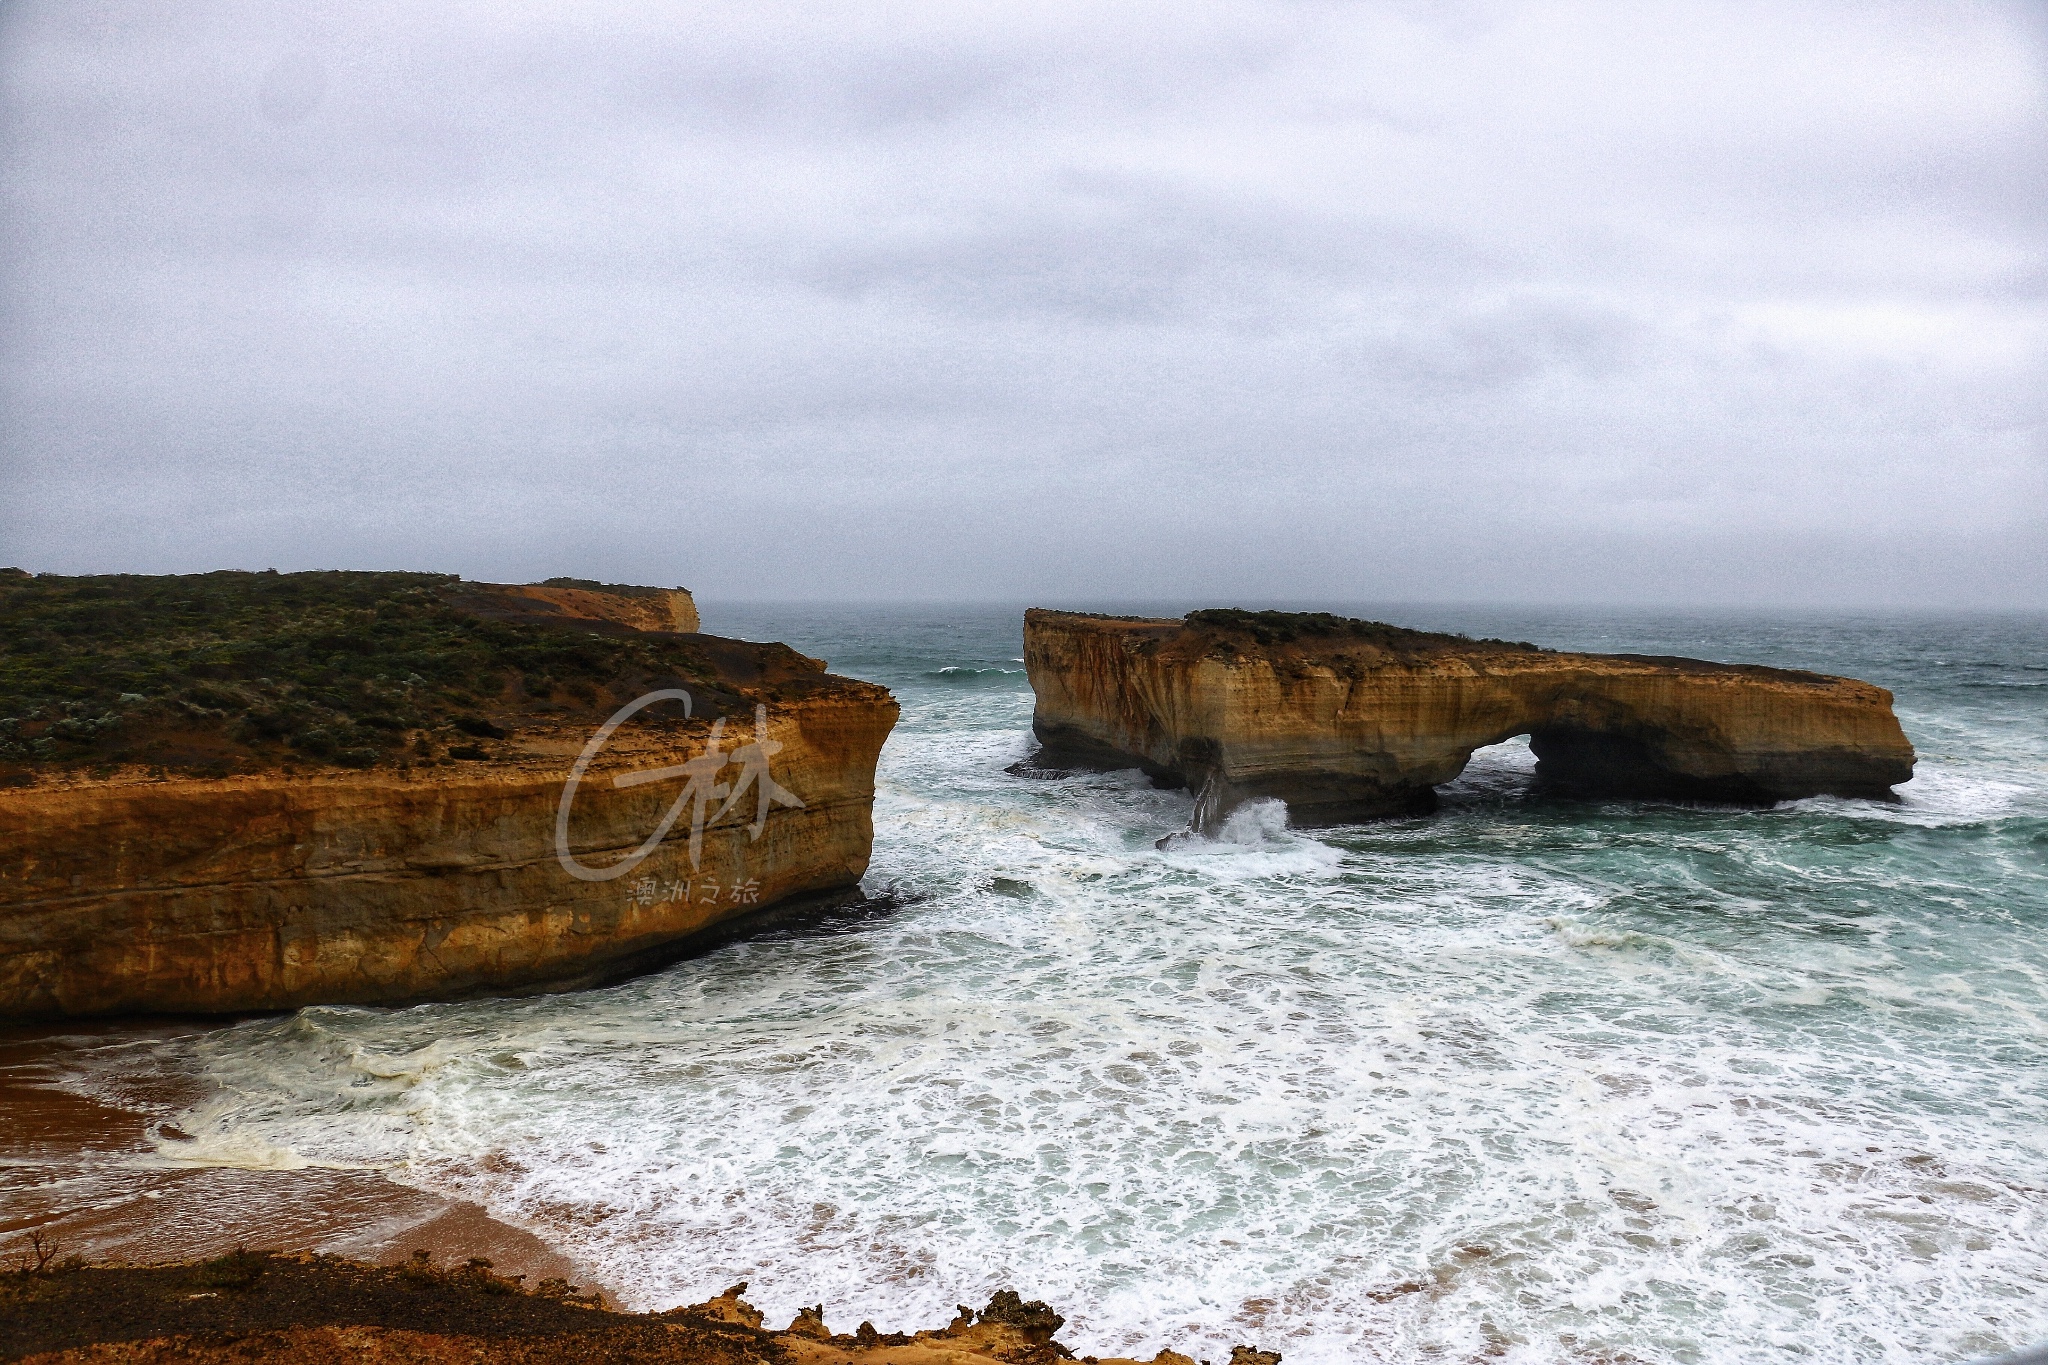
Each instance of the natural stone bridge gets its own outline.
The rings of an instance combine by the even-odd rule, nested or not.
[[[1822,794],[1895,800],[1891,787],[1911,778],[1915,758],[1884,689],[1863,682],[1805,672],[1677,658],[1560,653],[1502,641],[1476,641],[1318,615],[1221,611],[1193,613],[1186,621],[1101,617],[1034,609],[1025,618],[1025,659],[1034,691],[1041,766],[1141,767],[1164,784],[1186,784],[1198,793],[1196,829],[1211,830],[1238,804],[1264,796],[1285,800],[1297,824],[1324,824],[1433,809],[1436,786],[1457,777],[1475,749],[1526,733],[1538,759],[1538,781],[1566,794],[1760,804]]]

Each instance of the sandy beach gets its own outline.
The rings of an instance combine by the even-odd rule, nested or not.
[[[376,1264],[398,1264],[423,1247],[441,1262],[484,1256],[505,1276],[525,1276],[530,1284],[554,1277],[602,1290],[595,1278],[531,1233],[492,1218],[477,1204],[450,1200],[406,1187],[377,1171],[329,1169],[266,1170],[177,1164],[174,1139],[160,1144],[143,1114],[58,1089],[50,1083],[53,1059],[79,1039],[187,1030],[201,1024],[166,1022],[116,1026],[10,1029],[0,1034],[0,1257],[18,1255],[32,1232],[87,1260],[146,1263],[214,1257],[236,1249],[329,1252]]]

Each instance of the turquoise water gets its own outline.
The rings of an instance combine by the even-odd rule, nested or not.
[[[165,1141],[162,1160],[256,1166],[367,1165],[423,1188],[474,1199],[568,1248],[644,1308],[700,1299],[743,1277],[775,1319],[822,1298],[834,1326],[930,1324],[1008,1284],[1067,1311],[1065,1339],[1089,1354],[1169,1345],[1212,1360],[1255,1340],[1300,1365],[1323,1361],[1942,1361],[2048,1339],[2048,630],[2044,620],[1770,620],[1362,609],[1406,623],[1575,648],[1685,654],[1849,673],[1891,687],[1922,762],[1900,805],[1816,799],[1768,811],[1556,802],[1529,795],[1526,744],[1484,750],[1435,816],[1299,834],[1271,807],[1241,814],[1221,839],[1156,850],[1190,805],[1125,773],[1030,781],[1003,771],[1030,748],[1017,610],[719,607],[710,630],[787,641],[897,691],[904,717],[883,758],[871,892],[893,892],[896,908],[743,944],[601,992],[393,1011],[332,1009],[75,1053],[68,1085],[133,1102],[140,1073],[191,1077],[203,1098],[163,1113],[195,1142]]]

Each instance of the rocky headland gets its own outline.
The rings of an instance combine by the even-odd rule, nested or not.
[[[1300,825],[1327,824],[1434,809],[1436,786],[1457,777],[1475,749],[1527,734],[1543,785],[1563,794],[1761,804],[1822,794],[1893,800],[1892,787],[1911,778],[1915,754],[1893,713],[1891,693],[1867,683],[1814,673],[1668,657],[1564,653],[1522,643],[1436,634],[1321,614],[1211,610],[1176,619],[1118,618],[1033,609],[1025,617],[1025,662],[1035,694],[1036,767],[1140,767],[1164,785],[1185,784],[1197,793],[1196,830],[1213,832],[1236,806],[1257,798],[1279,798]]]
[[[869,862],[875,760],[898,712],[885,688],[838,676],[787,647],[702,636],[687,592],[567,581],[497,586],[426,574],[264,574],[73,578],[0,574],[0,1019],[279,1010],[315,1003],[389,1003],[577,987],[653,966],[767,917],[852,892]]]
[[[1198,1365],[1189,1357],[1163,1349],[1148,1361],[1078,1354],[1054,1337],[1066,1320],[1046,1304],[1001,1290],[979,1311],[963,1305],[950,1324],[911,1333],[879,1331],[868,1321],[849,1333],[828,1327],[823,1305],[804,1308],[780,1332],[766,1327],[763,1314],[743,1299],[744,1282],[701,1304],[646,1314],[622,1313],[556,1279],[531,1288],[495,1273],[488,1259],[436,1266],[424,1250],[399,1267],[370,1266],[336,1257],[238,1252],[209,1261],[145,1266],[95,1266],[55,1261],[31,1248],[16,1252],[22,1264],[0,1277],[0,1358],[42,1365],[208,1365],[257,1360],[312,1365],[344,1359],[395,1365],[440,1365],[444,1362],[638,1362],[660,1365],[1049,1365],[1072,1359],[1087,1365]],[[1281,1354],[1239,1345],[1230,1365],[1280,1365]]]

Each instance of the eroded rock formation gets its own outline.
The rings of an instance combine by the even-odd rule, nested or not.
[[[771,1331],[739,1283],[707,1302],[656,1313],[622,1313],[556,1279],[530,1288],[496,1273],[487,1258],[438,1268],[424,1250],[402,1267],[376,1267],[325,1256],[237,1252],[209,1262],[153,1265],[44,1265],[0,1277],[0,1355],[38,1365],[221,1365],[259,1360],[284,1365],[323,1365],[341,1359],[392,1365],[468,1365],[481,1360],[519,1365],[579,1365],[630,1361],[645,1365],[1055,1365],[1078,1359],[1091,1365],[1198,1365],[1189,1356],[1163,1349],[1149,1358],[1079,1356],[1054,1336],[1066,1319],[1045,1304],[1000,1290],[980,1312],[963,1305],[945,1327],[909,1333],[880,1331],[864,1320],[854,1332],[831,1331],[822,1305],[801,1309],[786,1330]],[[1232,1349],[1229,1365],[1281,1365],[1281,1353],[1240,1345]]]
[[[683,671],[584,692],[586,705],[482,706],[453,744],[422,730],[403,752],[416,757],[359,770],[307,761],[219,777],[166,775],[162,769],[53,770],[0,792],[0,1018],[275,1010],[315,1003],[385,1003],[572,987],[661,963],[748,917],[855,888],[870,859],[874,764],[898,710],[885,688],[837,676],[786,647],[670,633],[658,638],[660,666]],[[662,693],[594,744],[597,730],[636,694]],[[628,600],[607,620],[613,630],[648,606],[672,610],[666,597]],[[570,617],[587,617],[594,593],[576,588]]]
[[[1822,794],[1885,799],[1912,774],[1914,756],[1884,689],[1854,680],[1772,668],[1650,656],[1570,654],[1500,641],[1476,641],[1330,617],[1220,611],[1193,614],[1185,621],[1101,617],[1035,609],[1025,619],[1025,660],[1036,698],[1034,729],[1043,747],[1039,765],[1139,766],[1164,783],[1185,783],[1198,793],[1196,828],[1211,830],[1235,807],[1259,796],[1283,799],[1298,824],[1334,823],[1434,808],[1436,786],[1457,777],[1475,748],[1529,735],[1541,781],[1566,793],[1758,804]]]

